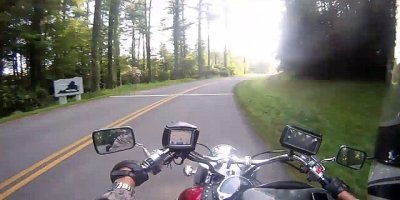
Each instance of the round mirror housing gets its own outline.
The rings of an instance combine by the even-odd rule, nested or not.
[[[95,149],[98,154],[103,155],[122,151],[126,150],[131,149],[135,146],[135,139],[133,129],[130,127],[121,127],[119,128],[113,128],[97,130],[92,133],[92,138]]]

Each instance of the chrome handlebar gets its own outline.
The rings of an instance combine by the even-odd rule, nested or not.
[[[325,172],[325,167],[321,164],[323,163],[315,158],[315,157],[298,154],[291,152],[291,153],[275,156],[271,158],[253,160],[250,156],[246,156],[243,158],[232,157],[226,158],[219,158],[207,156],[202,157],[206,160],[201,161],[197,160],[192,160],[200,162],[207,164],[212,167],[212,165],[206,162],[224,163],[231,164],[241,164],[249,167],[243,175],[248,175],[252,173],[259,167],[268,164],[276,162],[289,161],[297,161],[301,163],[307,169],[306,173],[308,174],[308,178],[312,181],[317,181],[323,185],[328,184],[327,179],[324,174]]]
[[[324,186],[327,182],[327,178],[324,176],[325,168],[322,164],[322,162],[311,156],[308,156],[292,152],[285,154],[280,155],[265,159],[252,159],[249,155],[242,158],[235,157],[231,157],[221,158],[209,156],[204,156],[195,152],[191,152],[187,158],[190,160],[208,165],[210,171],[214,173],[219,173],[213,167],[212,163],[223,164],[221,163],[234,164],[239,164],[247,166],[248,168],[244,174],[244,175],[253,173],[260,166],[276,162],[289,161],[297,161],[301,163],[307,169],[306,173],[307,173],[310,180],[319,182]],[[152,172],[153,174],[157,174],[161,171],[161,167],[169,160],[174,158],[173,154],[168,148],[155,150],[150,154],[146,149],[145,153],[147,158],[143,161],[142,166],[147,172]],[[146,147],[141,147],[144,149]]]

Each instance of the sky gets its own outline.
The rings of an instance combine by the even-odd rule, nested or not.
[[[283,0],[209,0],[211,5],[208,10],[217,18],[210,23],[211,47],[212,51],[223,52],[225,44],[226,43],[231,53],[236,56],[242,56],[251,62],[274,62],[280,39],[281,23],[282,17],[285,9]],[[157,51],[161,43],[166,44],[169,50],[173,50],[172,42],[169,42],[172,35],[172,30],[162,31],[160,29],[161,20],[165,18],[167,19],[166,25],[172,25],[172,17],[165,8],[169,5],[167,0],[153,0],[151,25],[152,23],[152,49]],[[197,10],[189,7],[196,7],[199,0],[186,0],[187,4],[185,15],[189,22],[196,22],[187,32],[187,42],[190,48],[194,49],[197,42]],[[121,37],[125,40],[123,48],[126,54],[130,47],[130,37],[122,35]],[[203,19],[203,40],[207,42],[207,21]],[[225,24],[225,6],[227,11],[227,27]]]

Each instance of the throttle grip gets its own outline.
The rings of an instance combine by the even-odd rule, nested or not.
[[[322,185],[320,186],[324,186],[323,187],[329,184],[330,182],[328,178],[324,176],[320,178],[318,182]]]

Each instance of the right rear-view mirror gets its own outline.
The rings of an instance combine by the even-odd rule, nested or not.
[[[136,143],[135,144],[135,139],[133,129],[130,127],[123,127],[119,128],[114,128],[97,130],[92,133],[92,138],[95,149],[97,153],[101,155],[113,153],[130,149],[134,147]]]
[[[357,170],[361,169],[364,164],[367,157],[367,156],[366,152],[349,147],[345,146],[341,146],[336,157],[336,163],[337,163],[341,165],[352,169]]]

